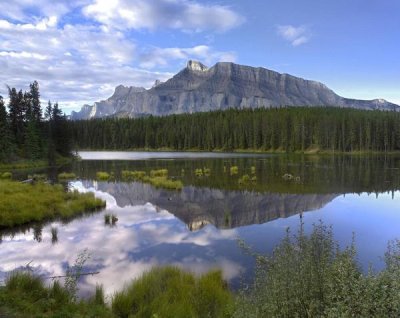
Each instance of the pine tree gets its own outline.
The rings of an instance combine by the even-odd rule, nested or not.
[[[3,98],[4,97],[0,96],[0,161],[8,161],[12,155],[14,146],[12,141],[10,129],[8,121],[6,109],[4,103]]]
[[[37,81],[34,81],[34,82],[30,84],[30,90],[29,94],[31,99],[31,107],[32,115],[35,121],[39,123],[41,121],[42,115],[42,111],[40,102],[40,98],[39,85]]]

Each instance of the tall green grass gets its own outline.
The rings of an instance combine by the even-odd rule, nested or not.
[[[155,268],[127,286],[122,291],[115,294],[112,303],[112,310],[115,315],[119,317],[163,317],[167,318],[206,317],[229,317],[232,309],[233,299],[223,280],[220,271],[214,271],[199,277],[174,267],[166,267],[162,268]]]
[[[104,299],[99,299],[105,295],[96,291],[95,296],[87,300],[75,301],[71,298],[67,290],[56,280],[48,286],[45,285],[42,279],[27,272],[13,272],[6,280],[4,287],[0,287],[0,317],[4,312],[4,317],[97,317],[114,317],[108,307],[104,306]]]
[[[68,288],[56,281],[46,286],[42,279],[28,272],[14,272],[7,278],[5,286],[0,288],[0,314],[7,311],[10,317],[141,317],[145,318],[149,317],[182,318],[191,317],[195,318],[210,317],[229,317],[233,309],[233,298],[222,278],[220,271],[213,271],[200,277],[173,267],[165,267],[153,269],[128,285],[122,290],[111,297],[110,306],[106,305],[104,291],[102,286],[97,285],[94,295],[89,299],[77,300]]]
[[[52,185],[39,182],[32,184],[18,183],[20,182],[0,180],[0,228],[11,227],[27,223],[46,219],[61,218],[68,218],[80,213],[92,211],[105,207],[105,202],[99,199],[96,199],[92,193],[79,193],[78,191],[66,192],[61,185]]]

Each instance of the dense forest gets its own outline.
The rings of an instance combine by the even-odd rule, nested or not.
[[[132,119],[126,118],[112,118],[70,122],[71,129],[76,147],[80,149],[107,149],[111,150],[142,149],[203,150],[254,150],[291,152],[316,150],[338,152],[372,151],[389,152],[400,150],[400,113],[395,112],[371,111],[325,107],[291,107],[287,108],[229,110],[201,113],[174,115],[163,117],[149,117]]]
[[[29,85],[29,90],[24,92],[15,88],[8,87],[9,99],[7,107],[8,112],[2,96],[0,96],[0,162],[13,162],[23,160],[48,160],[49,164],[54,164],[58,156],[69,156],[71,152],[71,136],[66,116],[62,112],[57,103],[53,104],[49,101],[47,106],[43,112],[42,105],[41,107],[39,86],[36,81]]]

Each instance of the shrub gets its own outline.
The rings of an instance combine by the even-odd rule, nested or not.
[[[304,232],[302,224],[297,236],[291,236],[289,232],[270,257],[254,253],[242,243],[242,247],[253,255],[256,260],[256,270],[254,282],[249,290],[242,290],[237,298],[235,317],[398,317],[400,308],[400,242],[393,243],[386,256],[387,268],[377,275],[371,272],[366,275],[362,273],[356,261],[356,252],[353,244],[341,251],[333,238],[332,230],[321,223],[314,226],[312,233],[308,237]]]

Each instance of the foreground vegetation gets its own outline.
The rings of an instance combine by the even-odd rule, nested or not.
[[[199,277],[173,267],[155,268],[129,284],[121,291],[111,297],[110,306],[106,305],[104,293],[101,287],[97,287],[94,296],[86,300],[76,300],[75,296],[67,286],[63,286],[57,281],[48,286],[39,278],[28,272],[15,272],[9,276],[4,287],[0,287],[0,316],[11,317],[139,317],[143,318],[154,317],[172,318],[201,317],[229,317],[232,310],[233,298],[222,278],[220,271],[214,271]]]
[[[400,113],[396,112],[373,111],[320,107],[288,107],[288,108],[228,110],[211,112],[131,119],[127,118],[114,118],[69,122],[75,144],[81,149],[105,149],[109,150],[118,149],[122,150],[139,149],[201,150],[245,150],[249,151],[308,152],[322,151],[327,152],[383,152],[400,151]]]
[[[297,235],[293,236],[288,232],[286,237],[274,251],[272,256],[255,255],[248,247],[244,246],[256,259],[256,273],[253,285],[247,290],[241,292],[237,299],[237,303],[235,317],[399,317],[400,311],[400,241],[390,242],[385,256],[386,268],[379,273],[374,273],[371,269],[366,275],[362,272],[356,261],[356,251],[353,244],[343,250],[339,249],[338,243],[334,241],[332,229],[320,224],[315,226],[310,236],[305,235],[302,225]]]
[[[24,92],[15,88],[8,87],[8,100],[7,109],[2,96],[0,96],[0,169],[7,169],[28,168],[48,166],[53,166],[62,161],[64,161],[71,156],[71,136],[66,116],[62,112],[57,103],[53,104],[49,101],[46,109],[42,109],[38,82],[35,81],[29,85],[29,90]]]
[[[293,235],[288,231],[287,235],[270,256],[260,255],[254,252],[242,242],[242,248],[256,259],[256,272],[254,282],[235,293],[229,291],[218,270],[199,277],[173,267],[155,268],[138,279],[126,285],[124,289],[111,296],[110,301],[106,304],[102,287],[97,287],[93,297],[86,300],[77,300],[75,296],[76,288],[70,288],[71,283],[62,285],[57,281],[47,288],[42,280],[29,273],[14,272],[9,276],[4,287],[0,287],[0,314],[13,317],[140,317],[310,317],[399,317],[400,309],[400,241],[390,242],[385,256],[386,268],[377,274],[373,272],[363,273],[357,264],[354,244],[341,250],[333,238],[332,229],[321,224],[317,224],[310,235],[305,235],[302,224],[297,234]]]
[[[0,180],[0,228],[16,226],[31,222],[57,218],[68,218],[81,213],[96,210],[105,207],[105,202],[94,197],[93,193],[80,193],[76,191],[68,192],[60,185],[52,185],[41,182],[37,182],[33,184],[23,183],[7,180]]]

